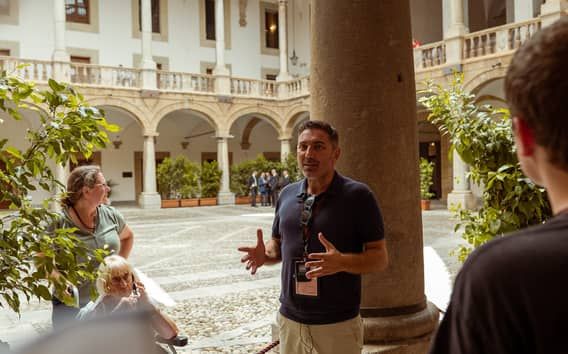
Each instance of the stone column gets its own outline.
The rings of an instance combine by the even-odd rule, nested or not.
[[[141,3],[141,48],[142,54],[140,66],[142,69],[142,83],[143,89],[149,90],[153,90],[157,89],[156,74],[156,64],[153,59],[151,46],[152,44],[152,23],[151,0],[142,0]]]
[[[279,0],[278,19],[279,43],[280,65],[280,71],[277,77],[277,81],[285,81],[290,79],[290,76],[288,70],[287,38],[287,10],[288,0]]]
[[[231,204],[235,204],[235,195],[230,190],[230,173],[229,160],[228,139],[233,137],[231,136],[217,136],[217,143],[218,147],[217,152],[217,158],[219,165],[219,167],[222,171],[221,188],[218,197],[218,205]]]
[[[144,177],[143,184],[143,190],[139,198],[139,206],[144,209],[156,209],[161,207],[161,199],[159,194],[157,193],[156,180],[155,151],[154,137],[158,134],[154,133],[144,135],[143,175]]]
[[[61,197],[61,193],[66,189],[55,185],[53,187],[53,195],[52,195],[55,199],[51,202],[50,207],[51,211],[57,212],[61,210],[61,206],[59,202],[59,198]],[[67,180],[67,175],[66,168],[61,164],[56,163],[54,171],[54,178],[64,186],[66,186]]]
[[[54,15],[55,37],[54,50],[52,56],[52,60],[54,61],[53,74],[54,80],[70,82],[70,57],[66,50],[65,36],[66,28],[66,23],[65,0],[54,0],[53,4],[54,8]]]
[[[550,25],[562,17],[568,15],[568,0],[546,0],[546,2],[541,5],[541,16],[542,28]]]
[[[517,22],[528,20],[534,18],[535,10],[535,5],[534,0],[514,0],[514,21]]]
[[[469,167],[461,158],[454,149],[453,156],[453,188],[452,192],[448,194],[447,203],[448,208],[456,207],[459,208],[474,209],[476,205],[475,197],[470,189],[470,182],[466,175],[469,171]]]
[[[223,95],[230,95],[230,82],[229,71],[225,64],[225,50],[224,7],[224,0],[215,0],[215,24],[216,46],[216,65],[213,73],[216,77],[215,84],[216,93]]]
[[[408,1],[390,1],[360,0],[356,2],[340,0],[312,0],[311,58],[311,119],[327,120],[338,129],[342,151],[338,164],[338,171],[365,183],[373,190],[381,206],[385,223],[385,231],[391,263],[385,272],[363,276],[361,313],[364,318],[365,338],[364,353],[425,353],[438,320],[438,310],[432,305],[427,303],[424,292],[423,249],[419,189],[416,99],[411,40],[410,10]]]
[[[463,0],[451,0],[450,5],[451,12],[450,13],[450,26],[444,35],[446,44],[446,61],[451,64],[454,63],[456,64],[461,62],[463,49],[463,36],[469,32],[464,22],[464,13]]]
[[[291,145],[290,147],[291,142],[291,138],[289,137],[279,138],[281,145],[281,161],[284,162],[289,154],[291,150]]]

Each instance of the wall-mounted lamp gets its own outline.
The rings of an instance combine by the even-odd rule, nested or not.
[[[189,142],[187,141],[182,141],[181,144],[182,149],[185,149],[183,150],[187,149],[187,148],[189,144]]]
[[[292,65],[295,66],[297,65],[299,59],[297,55],[296,54],[295,49],[293,49],[293,51],[292,56],[288,59],[290,59]]]
[[[115,149],[119,149],[123,142],[118,138],[116,140],[112,141],[113,145],[114,145]]]

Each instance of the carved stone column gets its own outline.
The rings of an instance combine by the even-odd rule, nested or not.
[[[476,205],[475,197],[470,189],[470,182],[466,175],[469,171],[469,167],[460,157],[455,150],[453,153],[453,188],[452,192],[448,194],[447,203],[448,208],[454,207],[470,209],[474,209]]]
[[[157,192],[156,183],[155,149],[154,137],[158,134],[146,134],[144,138],[143,173],[144,178],[143,185],[143,190],[139,197],[139,206],[144,209],[155,209],[161,207],[161,200],[160,196]]]
[[[285,81],[291,79],[288,70],[288,64],[287,41],[287,10],[288,0],[279,0],[278,19],[279,43],[280,65],[280,71],[277,77],[277,81]]]
[[[213,73],[216,77],[215,84],[216,93],[223,95],[230,95],[230,82],[229,71],[225,64],[225,45],[224,12],[224,0],[215,0],[215,25],[216,47],[216,65]]]
[[[291,150],[291,145],[290,147],[291,142],[291,138],[289,137],[279,138],[281,145],[281,161],[284,162],[289,154]]]
[[[416,116],[416,99],[411,42],[410,10],[408,1],[390,1],[360,0],[356,2],[340,0],[312,0],[311,58],[311,119],[327,120],[339,130],[342,153],[338,165],[338,171],[365,183],[373,190],[381,206],[385,223],[385,231],[390,258],[389,268],[384,272],[363,277],[361,313],[364,318],[365,340],[364,353],[425,353],[438,320],[438,312],[433,305],[427,303],[424,293],[423,250],[421,215],[419,203],[418,146]]]
[[[228,139],[233,137],[231,136],[217,136],[218,149],[217,150],[217,158],[219,165],[219,167],[222,171],[221,188],[218,197],[218,205],[231,204],[235,204],[235,195],[230,190],[230,169],[229,162]]]
[[[151,90],[157,89],[156,74],[156,64],[153,59],[151,46],[152,44],[152,21],[151,0],[141,0],[141,46],[142,56],[140,65],[142,69],[142,84],[144,89]]]
[[[562,17],[568,15],[568,0],[545,0],[547,1],[541,5],[541,16],[542,28],[550,25]]]
[[[70,82],[70,57],[66,50],[65,34],[66,30],[66,23],[65,0],[54,0],[54,15],[55,37],[54,50],[52,56],[52,60],[54,61],[53,68],[53,77],[55,80]]]
[[[464,22],[464,13],[463,0],[451,0],[450,5],[450,25],[448,29],[445,33],[446,51],[446,59],[448,63],[457,63],[461,62],[463,50],[463,41],[462,37],[469,32]]]

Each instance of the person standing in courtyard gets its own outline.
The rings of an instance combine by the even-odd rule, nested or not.
[[[258,184],[257,171],[253,171],[251,176],[249,177],[248,184],[249,189],[251,198],[251,205],[252,207],[256,207],[256,202],[258,191]]]
[[[122,214],[112,207],[105,204],[104,202],[110,189],[99,166],[88,165],[75,168],[68,177],[66,194],[62,201],[62,210],[57,224],[51,227],[56,228],[76,228],[75,236],[91,249],[100,249],[105,248],[112,253],[116,253],[126,259],[129,255],[133,245],[133,233],[126,223]],[[66,306],[54,293],[52,301],[53,308],[52,315],[52,323],[54,328],[58,328],[70,320],[74,320],[79,310],[78,308]],[[78,285],[78,302],[81,307],[90,302],[90,291],[93,283],[87,282]],[[55,277],[62,276],[56,268],[61,265],[55,265],[55,269],[51,276]]]
[[[321,353],[339,353],[343,354],[360,353],[363,345],[363,327],[359,311],[361,295],[361,274],[382,271],[387,267],[388,259],[382,217],[379,207],[371,190],[364,184],[343,176],[335,171],[335,165],[340,155],[338,132],[329,124],[321,121],[307,121],[300,126],[297,150],[298,165],[306,178],[284,188],[277,203],[272,230],[272,237],[265,245],[261,229],[257,230],[257,242],[255,246],[238,248],[245,253],[241,260],[254,275],[260,266],[282,262],[280,308],[277,319],[279,327],[280,352],[284,354]]]
[[[279,177],[276,170],[272,168],[271,173],[269,180],[270,192],[271,205],[274,207],[276,206],[280,190],[279,185]]]
[[[565,352],[565,336],[568,331],[568,307],[564,304],[568,298],[568,286],[565,280],[568,263],[568,109],[566,103],[568,88],[568,18],[564,18],[538,32],[515,53],[505,79],[505,90],[512,117],[516,151],[523,172],[537,184],[546,188],[554,216],[544,224],[536,225],[492,241],[473,252],[464,264],[456,279],[450,303],[429,352],[435,354],[489,353],[494,354],[553,353]]]

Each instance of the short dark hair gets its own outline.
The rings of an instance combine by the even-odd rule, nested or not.
[[[553,24],[537,32],[535,36],[526,42],[515,54],[508,69],[505,81],[505,93],[512,115],[524,120],[535,133],[536,143],[545,148],[548,152],[552,163],[564,169],[568,169],[568,61],[568,18],[562,18]]]
[[[330,124],[326,122],[318,120],[309,120],[304,122],[299,126],[298,131],[299,136],[304,130],[311,129],[318,129],[324,131],[328,135],[331,142],[334,147],[337,147],[339,144],[339,136],[337,130]]]

